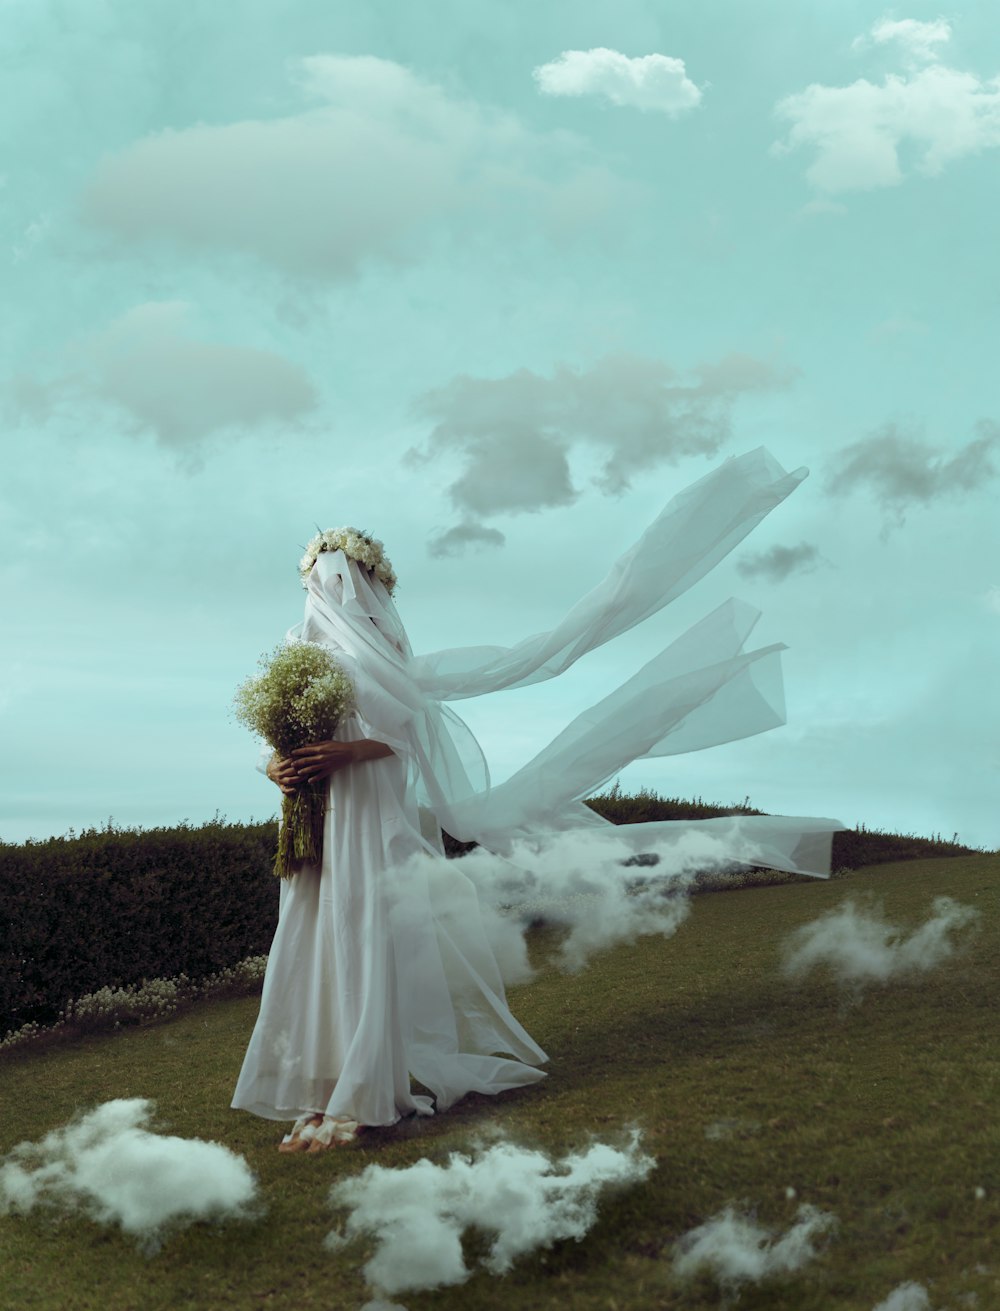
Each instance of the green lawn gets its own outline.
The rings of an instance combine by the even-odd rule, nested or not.
[[[367,1147],[312,1158],[280,1156],[274,1149],[281,1127],[227,1108],[256,1011],[256,998],[206,1003],[171,1022],[0,1059],[0,1152],[66,1122],[75,1111],[114,1097],[155,1098],[160,1126],[182,1136],[216,1139],[243,1154],[258,1175],[267,1212],[258,1220],[191,1227],[147,1259],[122,1234],[70,1216],[37,1213],[0,1219],[0,1303],[4,1307],[151,1311],[156,1308],[358,1308],[366,1299],[363,1244],[333,1255],[322,1244],[334,1221],[325,1199],[332,1180],[373,1162],[399,1167],[469,1146],[480,1125],[500,1126],[511,1139],[558,1154],[586,1146],[591,1134],[615,1142],[626,1124],[638,1124],[659,1166],[646,1183],[605,1200],[589,1237],[526,1258],[503,1280],[481,1273],[461,1287],[398,1297],[411,1311],[489,1308],[710,1308],[720,1304],[711,1281],[680,1286],[670,1273],[671,1242],[733,1201],[753,1206],[762,1222],[786,1228],[802,1201],[836,1213],[839,1226],[819,1256],[798,1274],[745,1290],[738,1305],[747,1311],[869,1311],[904,1279],[927,1285],[933,1307],[1000,1308],[1000,969],[1000,855],[887,864],[838,880],[700,896],[678,935],[608,952],[575,978],[545,970],[531,986],[511,990],[512,1008],[551,1056],[546,1082],[497,1099],[470,1098],[443,1116],[373,1136]],[[871,991],[859,1007],[846,1007],[832,982],[815,976],[793,987],[778,972],[779,942],[791,929],[847,898],[877,894],[892,920],[914,926],[928,916],[932,897],[942,892],[981,910],[980,927],[967,952],[923,979]]]

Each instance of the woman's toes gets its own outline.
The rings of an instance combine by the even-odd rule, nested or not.
[[[303,1116],[296,1120],[290,1133],[286,1134],[278,1146],[278,1150],[284,1153],[305,1151],[314,1137],[319,1127],[323,1124],[324,1116],[319,1113],[311,1113]]]

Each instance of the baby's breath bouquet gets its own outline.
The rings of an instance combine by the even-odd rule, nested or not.
[[[261,675],[246,679],[238,688],[234,699],[236,719],[261,736],[283,757],[299,746],[331,739],[338,724],[354,703],[354,684],[325,647],[315,643],[298,641],[279,645],[270,656],[260,657]],[[284,795],[275,866],[276,875],[287,878],[295,872],[292,862],[305,861],[318,864],[322,854],[323,829],[328,779],[304,782],[293,796]]]

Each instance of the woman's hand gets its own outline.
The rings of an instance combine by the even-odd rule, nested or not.
[[[318,742],[294,749],[291,753],[291,762],[295,770],[299,783],[319,780],[346,766],[381,758],[394,753],[386,744],[369,739],[361,739],[348,742],[332,741]]]
[[[299,779],[295,764],[290,759],[274,754],[266,767],[266,774],[280,789],[285,795],[290,796],[294,795],[299,785]]]

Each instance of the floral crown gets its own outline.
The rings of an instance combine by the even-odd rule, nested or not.
[[[349,558],[354,559],[376,574],[391,596],[398,579],[386,555],[381,541],[362,531],[347,526],[319,532],[310,540],[299,563],[299,570],[303,586],[307,585],[308,577],[319,555],[324,552],[340,550]]]

